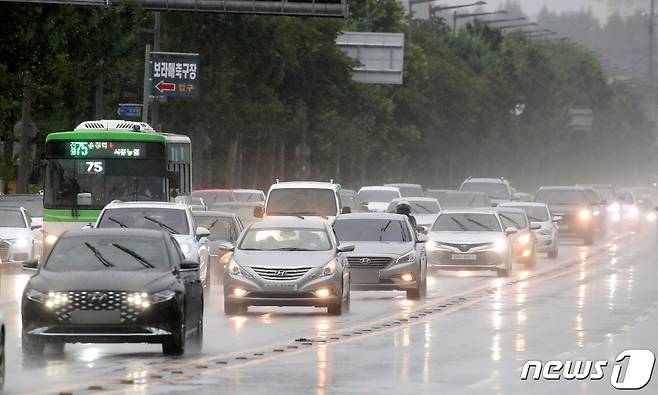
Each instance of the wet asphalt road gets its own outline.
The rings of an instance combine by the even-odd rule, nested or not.
[[[352,292],[351,313],[340,317],[330,317],[321,309],[252,307],[247,315],[228,318],[222,312],[222,285],[213,282],[206,300],[204,348],[198,353],[189,352],[182,358],[162,357],[160,345],[67,345],[63,355],[50,351],[40,360],[23,360],[20,347],[20,294],[30,274],[10,265],[1,266],[0,303],[7,329],[7,381],[4,393],[26,394],[89,393],[163,394],[270,393],[301,394],[356,393],[481,393],[485,394],[568,393],[596,394],[614,392],[607,377],[599,381],[520,381],[520,370],[525,360],[608,360],[612,363],[619,352],[631,348],[651,349],[658,355],[658,257],[658,244],[654,228],[642,232],[611,234],[591,248],[565,241],[556,260],[541,258],[532,271],[516,265],[513,277],[499,280],[487,272],[431,273],[427,298],[420,302],[408,302],[402,292]],[[640,393],[658,393],[658,378],[654,378]]]

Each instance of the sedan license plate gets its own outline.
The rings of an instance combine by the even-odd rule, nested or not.
[[[477,255],[475,254],[452,254],[452,260],[458,260],[463,261],[465,260],[472,261],[477,259]]]
[[[297,291],[297,284],[281,283],[267,283],[263,285],[265,286],[264,287],[271,291],[283,292],[290,291]]]
[[[77,310],[70,313],[70,322],[73,324],[117,324],[121,323],[121,314],[119,310],[101,311]]]

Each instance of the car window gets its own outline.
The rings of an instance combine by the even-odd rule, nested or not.
[[[549,221],[549,213],[547,207],[529,206],[506,206],[504,207],[509,207],[523,209],[526,213],[530,221],[539,222],[544,222]]]
[[[235,234],[233,220],[231,217],[225,217],[201,215],[194,215],[198,226],[206,228],[211,232],[207,239],[213,241],[223,240],[225,241],[234,240],[233,235]]]
[[[8,227],[25,228],[26,226],[24,218],[22,213],[17,209],[13,210],[0,210],[0,227]]]
[[[324,229],[306,228],[252,228],[246,232],[240,243],[239,249],[245,250],[288,251],[326,251],[331,249],[331,245],[327,233]]]
[[[408,242],[412,240],[407,223],[401,220],[385,219],[343,219],[339,218],[333,225],[334,230],[338,239],[342,241],[372,241],[395,242]]]
[[[498,213],[503,224],[504,228],[513,227],[517,229],[524,229],[528,227],[525,215],[520,213],[508,212],[503,211]]]
[[[463,232],[501,232],[502,230],[498,221],[494,214],[474,213],[445,213],[440,215],[432,227],[432,231]]]
[[[105,210],[98,224],[98,228],[133,228],[163,230],[179,234],[190,234],[190,229],[186,211],[178,208],[165,208],[147,207],[145,208],[114,208]]]

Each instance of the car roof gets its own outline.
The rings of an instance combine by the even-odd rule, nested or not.
[[[499,204],[498,207],[547,207],[547,204],[539,202],[506,202]]]
[[[438,199],[430,197],[402,197],[400,198],[395,198],[390,201],[393,202],[398,202],[405,201],[410,202],[414,201],[429,202],[434,202],[438,203]]]
[[[221,202],[211,203],[209,206],[211,209],[215,207],[229,207],[233,206],[238,207],[242,206],[243,207],[247,207],[262,206],[264,202],[260,201],[254,201],[250,202],[242,201],[233,201],[229,202]]]
[[[464,179],[464,183],[474,182],[483,183],[503,183],[507,184],[508,182],[506,179],[502,178],[469,178],[465,180]]]
[[[0,206],[0,210],[5,211],[14,211],[21,212],[23,208],[24,207],[12,206]]]
[[[319,229],[325,229],[325,222],[320,220],[312,219],[305,219],[290,217],[272,217],[259,222],[254,223],[250,226],[253,229],[270,228],[287,227],[308,228]]]
[[[109,209],[122,208],[160,208],[164,209],[185,210],[189,207],[183,203],[173,202],[156,202],[150,201],[128,202],[122,202],[116,201],[108,204],[105,208]]]
[[[265,193],[261,190],[257,189],[234,189],[231,191],[241,193],[255,193],[260,194]]]
[[[460,208],[448,209],[442,210],[441,215],[446,214],[485,214],[496,215],[497,213],[496,209],[492,207],[488,208]]]
[[[288,182],[279,182],[274,184],[273,183],[269,190],[282,189],[289,189],[296,188],[303,189],[301,188],[310,189],[325,189],[337,191],[339,189],[337,184],[327,182],[307,181],[290,181]]]
[[[543,186],[538,189],[540,190],[569,190],[584,191],[583,187],[577,186]]]
[[[341,189],[339,192],[342,194],[356,194],[356,191],[355,191],[351,189]]]
[[[65,231],[60,238],[65,237],[103,236],[130,236],[143,237],[162,238],[170,234],[161,230],[133,228],[93,228],[91,229],[78,229]]]
[[[387,183],[383,185],[385,186],[398,187],[413,187],[422,188],[420,184],[408,183]]]
[[[360,191],[377,190],[390,191],[399,192],[399,188],[398,187],[386,186],[364,186],[359,189],[359,193]]]
[[[474,196],[472,195],[488,196],[486,193],[479,191],[461,191],[449,190],[445,192],[445,195],[460,195],[465,196],[467,195]]]
[[[446,192],[453,191],[455,190],[449,189],[427,189],[426,192]]]
[[[196,217],[222,217],[237,218],[237,215],[233,213],[218,211],[193,211],[193,215]]]
[[[404,216],[399,214],[393,213],[383,213],[379,212],[375,213],[361,213],[341,214],[335,218],[336,220],[347,219],[368,219],[399,220],[403,220]]]
[[[504,206],[499,206],[495,207],[495,210],[499,212],[507,212],[511,213],[524,214],[525,216],[525,212],[523,209],[519,208]]]

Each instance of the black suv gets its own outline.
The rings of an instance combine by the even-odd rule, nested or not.
[[[586,192],[582,187],[568,186],[553,186],[549,187],[541,187],[537,192],[535,196],[535,201],[547,204],[553,214],[563,217],[559,224],[559,233],[561,238],[564,237],[583,238],[585,245],[592,245],[597,235],[598,221],[597,216],[600,215],[599,202],[595,201],[590,201]]]

